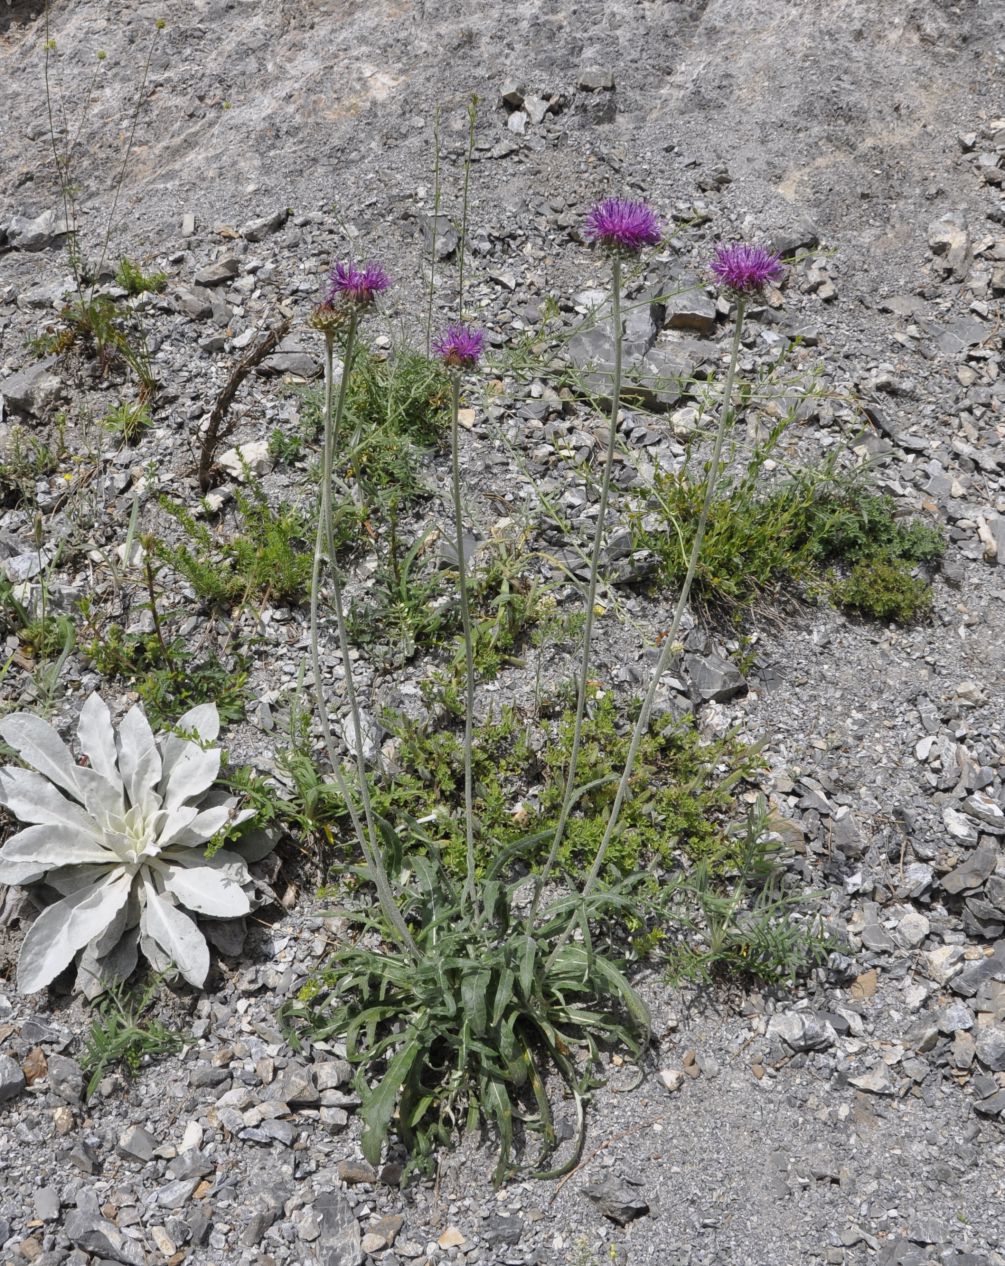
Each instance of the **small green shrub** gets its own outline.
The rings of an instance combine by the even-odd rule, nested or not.
[[[129,683],[143,701],[148,718],[155,729],[170,725],[172,720],[197,704],[216,703],[221,721],[228,724],[244,717],[244,692],[248,677],[247,661],[238,654],[227,664],[212,650],[198,657],[180,637],[162,645],[157,632],[129,634],[113,623],[86,647],[85,653],[98,671],[106,678],[118,677]]]
[[[893,499],[872,493],[847,476],[839,476],[830,463],[817,472],[801,471],[764,490],[763,466],[781,431],[756,453],[741,478],[726,481],[713,502],[694,583],[694,596],[711,614],[739,618],[754,606],[779,601],[783,588],[795,586],[807,594],[828,593],[840,607],[878,618],[913,620],[929,608],[930,584],[911,575],[913,567],[934,563],[944,551],[943,539],[935,528],[916,520],[905,522],[897,516]],[[686,468],[679,473],[657,472],[652,492],[667,527],[657,530],[641,528],[642,513],[635,515],[635,547],[652,549],[660,561],[660,579],[675,585],[683,582],[694,530],[705,494],[704,482],[689,478]]]
[[[82,1070],[87,1080],[85,1099],[90,1099],[108,1070],[117,1065],[122,1067],[129,1076],[136,1076],[145,1060],[177,1052],[183,1046],[183,1038],[177,1031],[154,1019],[144,1019],[154,1003],[163,978],[158,977],[142,991],[131,994],[122,987],[109,987],[105,995],[98,1003],[81,1059]]]
[[[241,530],[232,537],[220,539],[206,523],[196,519],[186,508],[163,497],[159,503],[181,527],[188,542],[172,546],[162,541],[157,544],[157,556],[186,578],[201,598],[217,607],[235,607],[253,598],[300,606],[308,598],[312,567],[314,527],[300,511],[283,504],[272,510],[262,489],[253,484],[247,492],[236,493],[235,500]],[[345,544],[358,520],[355,510],[349,507],[339,520],[342,530],[338,544]]]
[[[702,740],[690,718],[671,725],[654,724],[642,744],[633,785],[635,793],[627,803],[620,831],[606,858],[608,876],[678,868],[684,858],[706,859],[714,869],[727,863],[736,844],[726,829],[734,809],[733,792],[738,783],[754,777],[759,766],[757,749],[732,736],[711,744]],[[543,859],[561,808],[564,772],[568,764],[574,714],[566,712],[549,735],[536,736],[512,709],[505,709],[500,720],[479,727],[475,734],[474,765],[479,864],[484,867],[502,849],[531,830],[542,835],[542,846],[525,857],[532,864]],[[393,821],[401,814],[423,821],[424,831],[442,850],[445,863],[454,875],[463,874],[465,859],[461,739],[448,729],[426,735],[403,728],[393,779],[372,789],[377,812]],[[600,698],[586,722],[577,783],[585,789],[568,826],[559,856],[563,869],[577,874],[596,850],[631,738],[621,723],[616,701],[609,695]]]
[[[760,796],[745,824],[735,830],[736,844],[729,867],[715,869],[702,859],[682,881],[669,890],[663,903],[664,927],[685,930],[673,938],[658,934],[649,941],[666,961],[672,982],[706,983],[721,978],[746,979],[769,985],[789,984],[825,961],[833,946],[819,924],[813,894],[790,892],[784,885],[781,846],[773,832],[765,800]]]
[[[149,292],[157,293],[163,290],[167,282],[167,274],[160,272],[156,272],[146,275],[142,271],[139,266],[124,257],[120,262],[115,278],[117,284],[125,290],[131,296],[135,296]]]
[[[387,505],[392,513],[429,492],[420,476],[422,452],[438,442],[449,423],[450,380],[441,364],[404,348],[386,359],[360,347],[353,358],[354,371],[348,390],[340,442],[335,457],[335,473],[344,480],[352,480],[370,507]],[[321,432],[323,395],[319,389],[305,391],[302,423],[304,438],[314,442]],[[274,451],[298,453],[297,439],[274,434],[270,443]]]
[[[149,409],[143,404],[123,401],[100,421],[102,428],[116,435],[120,435],[124,443],[128,445],[132,444],[146,428],[150,427],[152,420]]]
[[[905,566],[878,559],[856,562],[847,578],[833,580],[830,592],[835,603],[844,609],[877,620],[891,620],[905,624],[914,622],[928,614],[931,608],[931,586],[922,579],[913,577]]]

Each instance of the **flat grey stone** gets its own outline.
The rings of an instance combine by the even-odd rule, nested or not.
[[[583,69],[579,74],[577,80],[577,87],[582,90],[591,92],[602,91],[614,91],[615,83],[613,72],[605,69]]]
[[[157,1139],[141,1126],[137,1125],[131,1125],[119,1137],[117,1150],[123,1155],[144,1163],[152,1160],[158,1143]]]
[[[885,1063],[879,1063],[868,1072],[862,1075],[849,1078],[849,1083],[856,1088],[871,1094],[884,1095],[894,1095],[897,1089],[889,1069]]]
[[[621,1226],[646,1215],[650,1212],[650,1206],[643,1197],[637,1185],[611,1176],[599,1182],[582,1187],[583,1194],[592,1200],[602,1214],[610,1220]]]
[[[50,1087],[54,1093],[69,1103],[77,1103],[82,1099],[84,1082],[82,1069],[75,1059],[58,1054],[48,1056],[48,1078]]]
[[[991,843],[979,847],[961,864],[942,878],[941,885],[946,892],[954,895],[967,891],[978,889],[993,872],[997,861],[997,850]]]
[[[291,1064],[277,1076],[276,1080],[267,1087],[263,1095],[263,1101],[276,1101],[288,1104],[292,1108],[317,1106],[320,1101],[320,1096],[312,1077],[310,1069],[298,1064]]]
[[[50,356],[31,365],[0,381],[0,396],[6,406],[26,416],[39,417],[59,396],[62,389],[61,379],[51,371],[59,359],[55,356]]]
[[[774,1015],[769,1022],[767,1031],[769,1036],[777,1036],[794,1051],[801,1052],[826,1050],[836,1042],[838,1036],[830,1023],[810,1013],[794,1011]]]
[[[213,316],[214,306],[212,298],[207,290],[198,286],[176,285],[171,293],[171,298],[176,310],[189,316],[196,320],[203,320]]]
[[[223,284],[237,276],[239,269],[239,264],[236,258],[231,257],[203,267],[195,275],[194,281],[197,286],[211,287]]]
[[[57,244],[59,240],[67,234],[67,224],[64,216],[50,209],[33,218],[15,215],[6,225],[6,235],[11,245],[20,250],[27,251],[36,251]]]
[[[192,1195],[200,1181],[199,1176],[194,1176],[178,1179],[168,1183],[159,1189],[156,1195],[157,1204],[163,1208],[174,1210],[180,1209],[185,1205]]]
[[[130,1266],[142,1266],[144,1256],[141,1249],[124,1235],[115,1225],[97,1214],[75,1209],[68,1214],[63,1224],[63,1231],[76,1247],[95,1256]]]
[[[712,701],[723,702],[745,693],[748,685],[734,663],[713,654],[708,656],[685,655],[684,665],[691,682],[693,697],[698,701],[706,703]]]
[[[240,229],[241,234],[248,241],[257,242],[261,241],[284,226],[288,218],[289,212],[288,208],[282,208],[269,215],[264,217],[248,220]]]
[[[18,1063],[8,1055],[0,1055],[0,1102],[12,1099],[26,1088],[26,1080]]]
[[[666,311],[665,324],[667,329],[689,331],[704,337],[714,335],[716,328],[716,306],[714,301],[705,294],[701,279],[695,277],[678,279],[670,288],[680,293],[669,293],[666,299]]]
[[[361,1244],[360,1228],[352,1207],[345,1195],[336,1189],[319,1195],[314,1204],[314,1214],[320,1220],[321,1234],[315,1245],[321,1266],[362,1266],[364,1256]]]
[[[54,1221],[59,1217],[61,1209],[61,1201],[58,1191],[53,1187],[40,1187],[35,1191],[33,1196],[35,1216],[43,1221]]]
[[[983,1025],[975,1030],[974,1037],[977,1057],[983,1065],[993,1072],[1005,1072],[1005,1026],[999,1024]]]

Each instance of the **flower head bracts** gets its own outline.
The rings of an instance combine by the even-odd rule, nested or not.
[[[45,883],[63,898],[45,908],[25,935],[18,967],[18,987],[28,994],[46,986],[83,950],[78,979],[122,980],[135,968],[140,950],[159,971],[176,967],[191,984],[202,987],[209,967],[209,948],[194,919],[185,910],[212,917],[235,918],[250,912],[251,877],[241,855],[222,849],[207,859],[205,846],[220,830],[253,816],[250,810],[234,813],[234,801],[211,791],[220,767],[220,749],[210,746],[220,731],[215,705],[194,707],[179,720],[177,733],[154,735],[140,707],[133,707],[115,732],[107,705],[94,693],[84,703],[78,724],[78,742],[90,765],[78,766],[55,730],[37,716],[17,712],[0,721],[0,735],[31,768],[0,768],[0,802],[29,827],[9,838],[0,851],[0,884]]]
[[[359,309],[365,309],[371,305],[376,295],[386,290],[391,284],[390,279],[382,267],[374,261],[369,261],[361,267],[351,263],[336,263],[330,272],[325,291],[325,302],[329,307],[341,302],[352,305]]]
[[[484,332],[462,324],[458,323],[448,326],[444,332],[433,341],[433,349],[446,367],[462,369],[473,369],[482,353],[484,342]]]
[[[637,255],[644,247],[658,245],[662,236],[660,222],[655,212],[644,201],[635,201],[619,198],[609,198],[594,206],[587,215],[584,236],[591,243],[620,254]]]
[[[709,268],[717,282],[737,295],[746,296],[759,293],[767,283],[780,281],[785,271],[778,256],[760,246],[740,243],[718,245]]]

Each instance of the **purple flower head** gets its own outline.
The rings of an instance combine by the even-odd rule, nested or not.
[[[433,341],[433,349],[447,367],[469,369],[474,367],[482,353],[484,341],[484,335],[482,331],[460,324],[452,324]]]
[[[722,286],[738,295],[750,295],[760,292],[766,283],[780,280],[785,271],[777,255],[759,246],[741,243],[718,244],[709,269]]]
[[[594,206],[587,216],[584,235],[589,242],[620,253],[637,254],[646,246],[655,246],[661,241],[661,227],[657,214],[644,202],[610,197]]]
[[[325,303],[330,306],[334,305],[339,299],[361,308],[369,307],[376,295],[390,287],[390,279],[385,271],[376,263],[371,261],[359,267],[351,263],[337,263],[330,272],[325,293]]]

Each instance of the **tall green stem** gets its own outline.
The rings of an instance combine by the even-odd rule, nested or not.
[[[745,311],[745,300],[741,297],[737,303],[736,322],[719,421],[709,462],[704,500],[697,525],[687,571],[676,606],[672,624],[653,674],[634,729],[625,765],[600,845],[583,889],[584,897],[589,895],[600,873],[610,843],[617,827],[624,799],[632,776],[640,745],[647,731],[658,686],[673,658],[679,653],[678,636],[683,615],[696,572],[711,505],[716,491],[724,437],[733,416],[731,403]],[[569,934],[568,930],[553,953],[557,953]]]
[[[437,230],[441,198],[440,179],[440,107],[437,106],[434,117],[434,191],[433,216],[431,232],[430,265],[430,277],[426,327],[426,356],[430,357],[431,347],[434,298],[435,288],[436,252]]]
[[[537,876],[527,926],[531,927],[536,916],[544,886],[557,860],[569,817],[575,801],[575,781],[580,753],[590,666],[592,636],[599,568],[615,450],[622,375],[621,274],[621,259],[615,254],[612,267],[612,311],[614,335],[614,371],[608,443],[602,479],[599,511],[592,552],[586,602],[582,660],[570,758],[563,800],[551,847],[544,866]]]
[[[418,950],[394,899],[381,855],[369,791],[363,745],[361,719],[356,698],[344,618],[341,583],[336,564],[331,495],[335,441],[341,427],[356,336],[357,314],[353,310],[349,322],[338,400],[333,420],[334,337],[330,331],[325,331],[325,406],[321,503],[312,569],[310,612],[310,645],[317,705],[324,741],[338,791],[345,801],[361,851],[375,885],[384,915],[405,950],[417,959]],[[366,825],[365,831],[341,767],[341,761],[333,741],[323,683],[319,650],[318,615],[321,563],[327,548],[338,634],[354,736],[353,746]]]
[[[467,566],[465,554],[459,456],[459,406],[460,374],[456,371],[453,375],[451,418],[452,485],[459,596],[465,655],[465,726],[463,752],[464,774],[466,862],[465,900],[473,906],[476,896],[474,835],[473,764],[473,725],[475,685],[474,656],[467,577]]]
[[[459,237],[458,266],[458,319],[464,321],[464,290],[465,260],[469,203],[469,187],[477,118],[478,95],[472,95],[468,108],[469,130],[464,172],[461,227]]]

